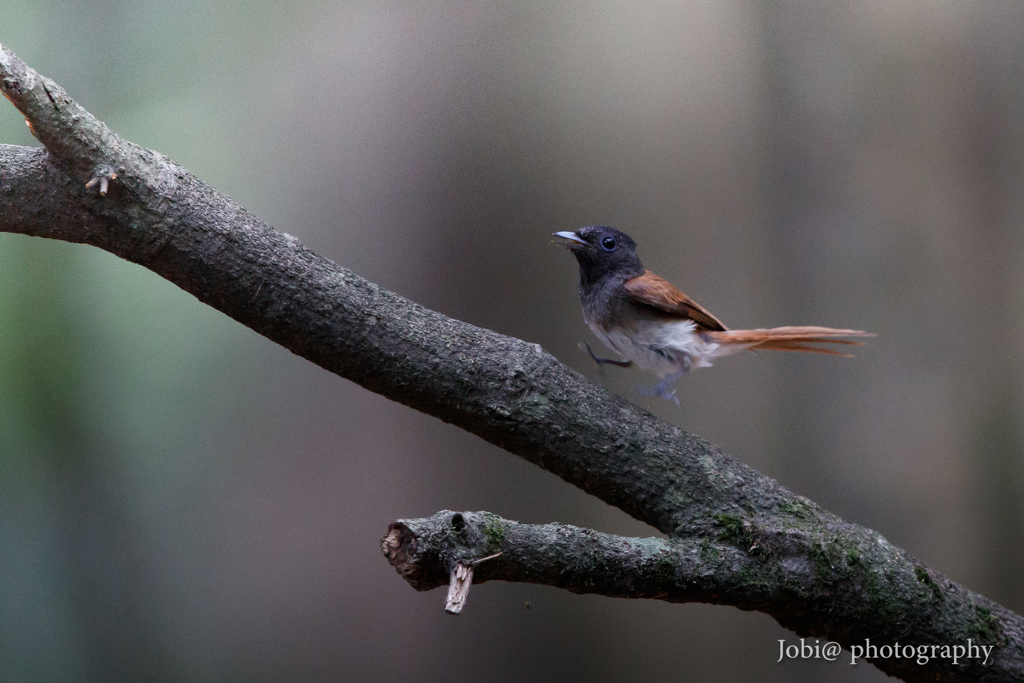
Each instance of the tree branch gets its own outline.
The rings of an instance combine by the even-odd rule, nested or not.
[[[671,542],[625,539],[682,563],[688,547],[722,587],[716,598],[693,587],[665,593],[766,611],[799,634],[823,637],[849,645],[865,640],[955,644],[971,638],[997,647],[984,670],[945,669],[939,664],[910,667],[900,660],[876,660],[881,669],[912,680],[1020,680],[1024,666],[1024,619],[928,569],[872,531],[846,522],[780,486],[777,482],[726,456],[709,443],[664,422],[570,370],[538,346],[453,320],[388,292],[303,247],[296,239],[278,232],[164,156],[121,139],[7,49],[0,46],[0,89],[23,114],[45,150],[0,145],[0,230],[93,245],[154,271],[225,314],[324,368],[384,396],[458,426],[536,464],[673,537]],[[574,529],[578,550],[597,564],[612,565],[624,539]],[[475,582],[514,564],[532,544],[510,544],[506,555],[476,567]],[[450,519],[410,520],[396,524],[432,539]],[[654,598],[653,588],[635,591],[627,584],[607,594]],[[550,555],[551,566],[570,566],[564,552]]]
[[[458,567],[474,566],[473,584],[496,580],[548,585],[577,593],[626,598],[651,598],[677,603],[703,602],[765,612],[800,634],[819,636],[849,647],[863,646],[866,640],[912,647],[968,643],[992,647],[987,663],[979,657],[954,664],[947,654],[921,665],[916,658],[865,659],[888,673],[910,681],[1019,681],[1022,673],[1019,661],[1009,657],[996,662],[998,651],[1005,656],[1012,637],[1002,632],[1008,612],[918,564],[907,566],[905,553],[889,546],[889,554],[874,544],[873,555],[842,554],[843,545],[823,544],[809,553],[803,542],[744,528],[739,520],[722,520],[718,537],[628,538],[562,524],[532,525],[506,520],[490,513],[441,511],[428,518],[395,521],[380,545],[389,562],[416,590],[428,590],[447,584]],[[943,640],[920,619],[925,612],[931,622],[957,623],[961,640]],[[501,557],[475,566],[474,559],[497,554]],[[885,567],[895,560],[895,571]]]

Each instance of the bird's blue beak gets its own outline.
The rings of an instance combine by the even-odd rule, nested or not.
[[[555,239],[551,241],[557,243],[571,250],[577,250],[589,247],[588,243],[579,237],[576,233],[567,231],[557,232],[552,235]]]

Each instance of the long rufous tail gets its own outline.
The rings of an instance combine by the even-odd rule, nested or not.
[[[850,355],[818,344],[859,345],[863,342],[841,339],[837,337],[872,337],[876,334],[855,330],[808,326],[791,326],[766,329],[717,331],[703,333],[707,340],[726,346],[730,346],[738,349],[792,351],[818,353],[850,357]]]

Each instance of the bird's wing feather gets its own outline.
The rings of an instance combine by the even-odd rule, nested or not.
[[[654,308],[665,312],[692,320],[700,331],[723,331],[728,330],[718,319],[666,280],[646,270],[643,275],[629,280],[624,283],[627,296],[633,303]]]

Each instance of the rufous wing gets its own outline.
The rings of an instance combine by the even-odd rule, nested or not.
[[[727,329],[718,319],[666,280],[646,270],[643,275],[626,281],[624,285],[628,297],[633,303],[654,308],[673,315],[694,321],[699,331],[726,331]]]

